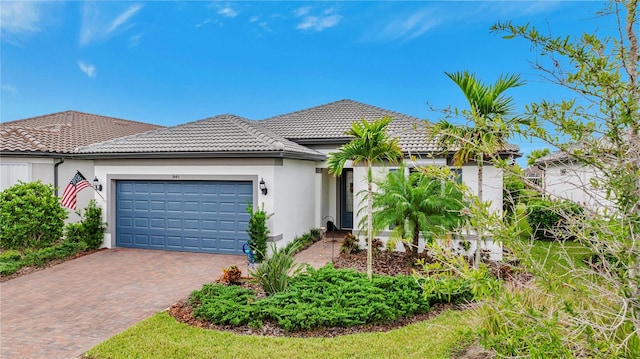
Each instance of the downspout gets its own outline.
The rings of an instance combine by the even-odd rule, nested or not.
[[[55,195],[58,196],[58,166],[65,162],[63,158],[60,158],[60,162],[56,162],[54,165],[54,181]]]

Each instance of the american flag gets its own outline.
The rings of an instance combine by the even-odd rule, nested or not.
[[[61,204],[65,207],[74,210],[76,209],[77,193],[86,188],[92,186],[88,181],[78,170],[70,182],[66,187],[62,196]]]

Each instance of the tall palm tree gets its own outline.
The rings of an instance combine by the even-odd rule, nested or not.
[[[442,149],[447,151],[454,148],[453,165],[459,167],[470,161],[476,161],[478,170],[477,175],[478,187],[477,191],[478,201],[483,202],[483,163],[485,159],[494,156],[499,152],[506,150],[510,130],[507,122],[514,109],[514,101],[512,97],[504,95],[504,92],[512,88],[524,85],[519,75],[501,75],[494,84],[487,85],[476,78],[475,74],[466,72],[444,73],[459,86],[470,106],[470,110],[462,112],[472,121],[472,126],[459,126],[443,119],[431,127],[431,136],[437,138]],[[475,257],[475,267],[479,265],[481,252],[480,245],[482,238],[482,233],[478,233]]]
[[[377,162],[381,162],[385,161],[394,162],[402,157],[402,153],[397,138],[390,138],[386,132],[388,125],[392,122],[392,118],[385,116],[386,117],[369,122],[363,118],[360,122],[353,122],[351,129],[345,133],[354,137],[350,142],[340,147],[337,152],[330,153],[328,159],[328,164],[329,172],[337,176],[341,176],[345,163],[350,159],[355,166],[362,162],[367,168],[367,241],[368,245],[367,254],[367,275],[370,280],[372,277],[372,252],[373,222],[372,186],[373,182],[372,165]]]
[[[377,190],[373,195],[373,203],[374,209],[373,218],[374,227],[379,230],[391,225],[395,226],[390,237],[390,241],[401,240],[407,253],[416,259],[418,252],[419,235],[422,233],[426,243],[431,243],[436,237],[456,228],[463,222],[464,218],[461,212],[465,205],[463,201],[463,193],[451,179],[431,177],[421,172],[413,172],[407,177],[404,172],[404,166],[401,166],[398,171],[389,173],[383,181],[376,182]]]

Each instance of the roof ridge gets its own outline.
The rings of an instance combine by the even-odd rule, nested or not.
[[[254,121],[231,114],[225,114],[234,124],[254,137],[259,140],[269,145],[273,145],[277,151],[283,151],[285,148],[284,143],[280,141],[282,139],[275,139],[273,135],[276,135],[262,126],[258,125],[257,121]]]
[[[266,118],[260,121],[267,121],[278,118],[282,117],[291,116],[300,113],[312,111],[319,108],[327,107],[341,103],[349,103],[369,108],[370,109],[385,113],[390,114],[389,116],[395,119],[399,117],[404,118],[408,118],[412,119],[416,121],[424,121],[419,118],[411,115],[405,114],[395,111],[393,111],[376,106],[372,105],[362,102],[350,99],[342,99],[339,100],[320,105],[283,114],[273,116]]]
[[[34,116],[26,118],[9,121],[0,123],[0,126],[12,126],[11,124],[13,123],[44,118],[49,117],[66,114],[69,114],[73,116],[72,120],[76,120],[77,116],[75,115],[83,115],[92,116],[114,120],[122,121],[130,123],[149,125],[161,127],[166,127],[166,126],[154,124],[155,123],[144,122],[133,120],[126,119],[118,117],[108,116],[85,112],[81,111],[71,110],[65,110],[42,115]],[[63,123],[59,124],[63,126]]]
[[[273,116],[260,120],[261,121],[267,121],[276,118],[286,116],[288,116],[299,113],[304,112],[318,108],[342,102],[348,101],[357,102],[352,100],[346,99],[341,99],[343,100],[339,100],[320,105],[318,105],[308,108],[295,111],[277,115]]]

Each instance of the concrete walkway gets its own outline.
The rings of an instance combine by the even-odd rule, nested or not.
[[[102,251],[63,263],[53,267],[26,275],[0,284],[0,358],[76,358],[94,346],[140,321],[188,296],[191,291],[199,288],[205,283],[218,279],[224,268],[235,264],[247,275],[246,256],[239,256],[117,248]],[[329,239],[315,244],[295,257],[298,262],[307,262],[317,269],[331,261],[332,252],[338,256],[340,244]]]

